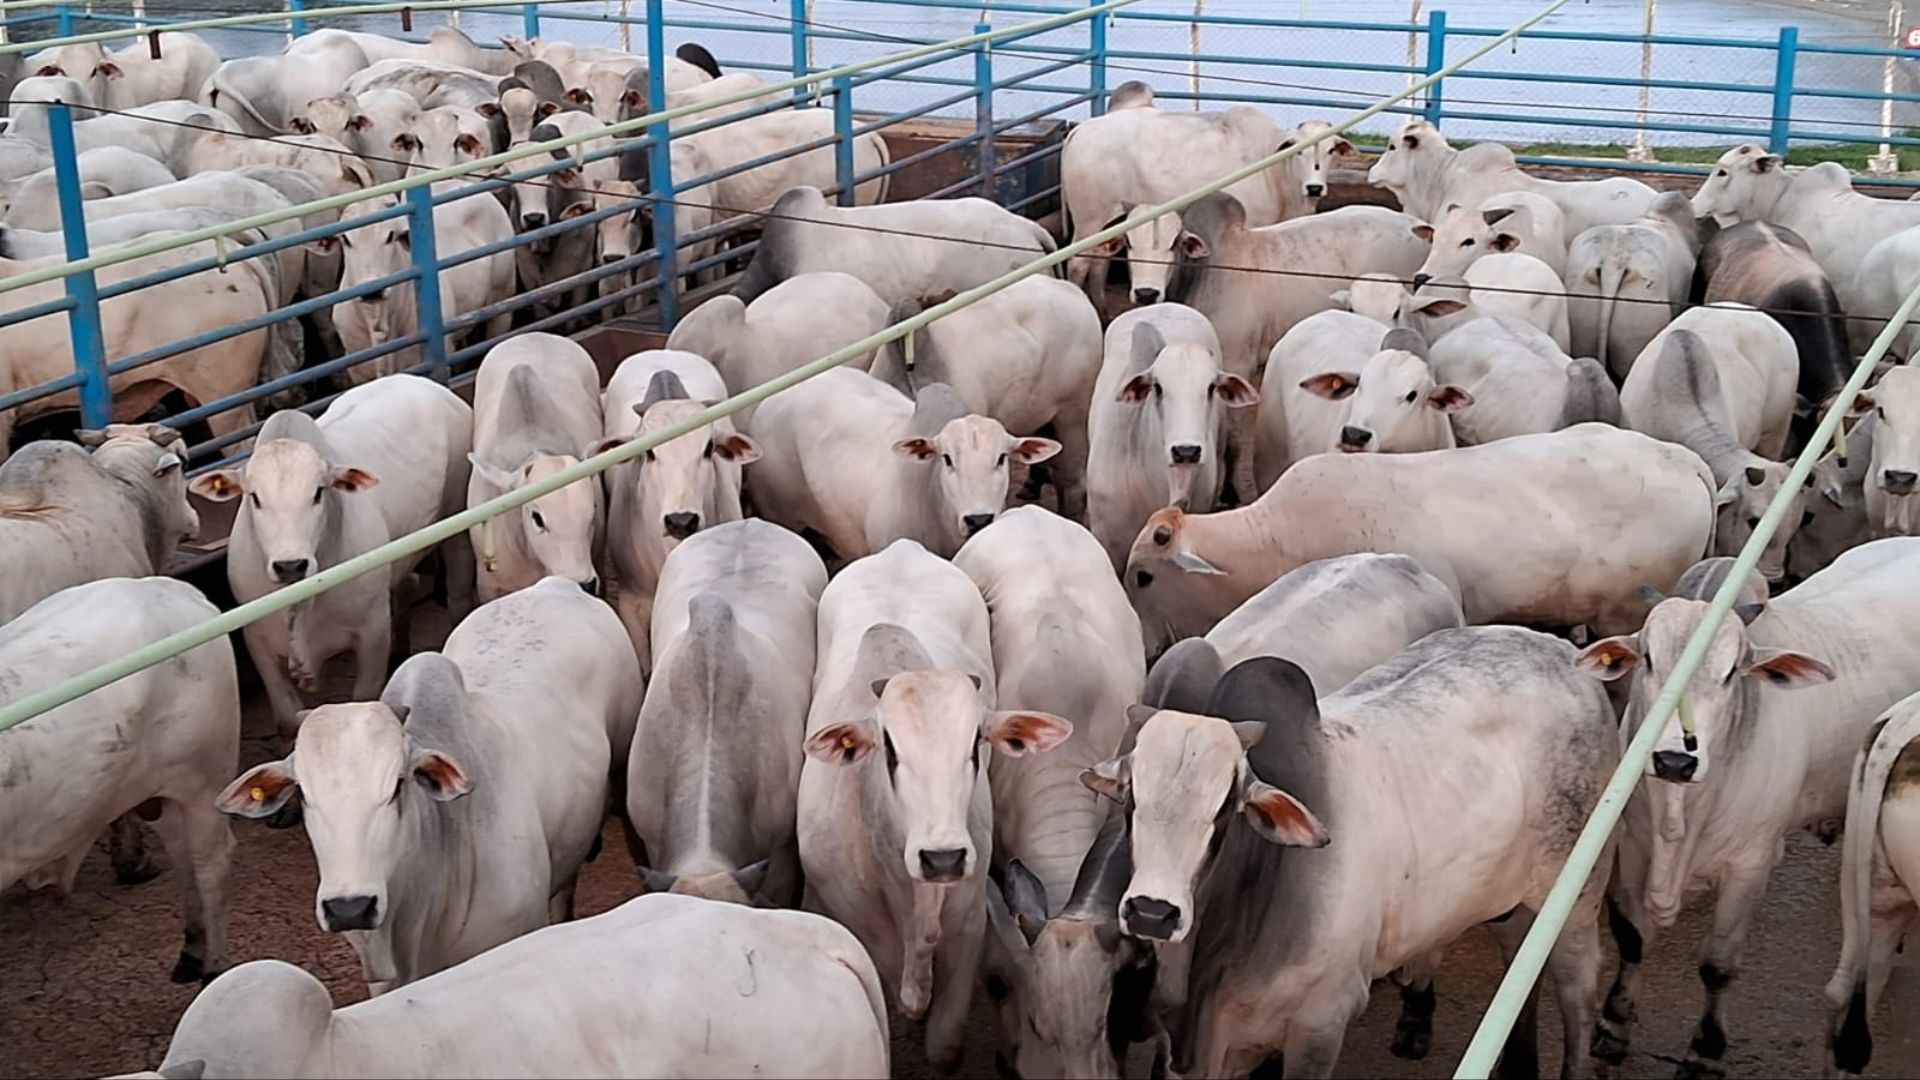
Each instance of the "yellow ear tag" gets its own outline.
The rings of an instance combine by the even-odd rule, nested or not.
[[[266,796],[266,790],[257,786],[250,789],[250,796],[253,801],[258,802],[263,802]]]
[[[856,748],[856,740],[850,735],[844,733],[839,741],[842,749],[849,750]]]

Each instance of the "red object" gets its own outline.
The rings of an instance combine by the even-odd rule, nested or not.
[[[1909,26],[1905,32],[1902,43],[1902,47],[1909,50],[1920,50],[1920,26]]]

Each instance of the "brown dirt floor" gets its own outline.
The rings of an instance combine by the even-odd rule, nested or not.
[[[180,892],[172,869],[142,886],[115,885],[103,850],[86,861],[71,898],[15,887],[0,895],[0,1077],[98,1076],[150,1067],[163,1057],[172,1026],[195,993],[166,979],[180,946]],[[1822,1073],[1826,1006],[1821,992],[1838,952],[1837,847],[1827,848],[1808,837],[1794,837],[1752,935],[1729,1009],[1729,1075],[1736,1077],[1818,1076]],[[235,822],[237,849],[231,876],[231,963],[273,957],[294,963],[320,976],[341,1006],[364,998],[356,963],[346,943],[318,929],[312,909],[317,872],[303,832]],[[1432,1053],[1424,1062],[1402,1062],[1386,1052],[1398,1010],[1398,995],[1384,985],[1347,1040],[1340,1076],[1398,1078],[1449,1077],[1500,977],[1498,954],[1487,936],[1469,933],[1448,955],[1438,983],[1440,1002]],[[1701,999],[1694,958],[1709,906],[1696,902],[1676,930],[1656,942],[1650,960],[1633,1055],[1614,1077],[1667,1077],[1684,1054]],[[1920,995],[1912,970],[1897,970],[1875,1024],[1876,1052],[1870,1076],[1920,1076],[1920,1025],[1911,1024]],[[579,914],[604,912],[640,891],[617,830],[608,829],[605,854],[582,873]],[[993,1077],[995,1034],[983,999],[976,1002],[962,1077]],[[264,702],[250,693],[242,758],[247,765],[273,756]],[[900,1023],[894,1033],[896,1077],[931,1077],[920,1050],[920,1032]],[[1543,1005],[1540,1043],[1544,1074],[1554,1075],[1559,1054],[1558,1015]],[[441,638],[422,626],[416,648]]]

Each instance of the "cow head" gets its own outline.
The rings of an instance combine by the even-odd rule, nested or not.
[[[1393,321],[1393,325],[1415,331],[1426,341],[1437,341],[1455,328],[1478,317],[1481,313],[1473,302],[1471,288],[1462,276],[1449,275],[1425,281],[1418,289],[1404,295]]]
[[[682,875],[647,867],[641,868],[640,873],[648,893],[667,893],[751,906],[759,906],[760,892],[770,871],[770,860],[763,859],[743,867],[701,875]]]
[[[1454,441],[1448,415],[1472,404],[1473,396],[1455,385],[1436,385],[1427,359],[1424,341],[1411,331],[1390,330],[1378,351],[1366,361],[1359,373],[1330,372],[1312,376],[1299,385],[1324,399],[1349,401],[1347,419],[1330,450],[1345,452],[1410,452],[1450,448]]]
[[[1415,225],[1416,234],[1431,242],[1432,247],[1428,257],[1414,277],[1416,288],[1429,279],[1445,276],[1463,275],[1472,264],[1487,254],[1514,252],[1522,249],[1522,236],[1517,230],[1522,221],[1515,216],[1524,212],[1515,208],[1467,209],[1452,203],[1436,223]]]
[[[1717,161],[1714,169],[1691,200],[1695,219],[1713,218],[1723,228],[1744,221],[1768,219],[1789,183],[1781,157],[1756,144],[1746,144],[1727,151]]]
[[[1683,704],[1696,729],[1691,738],[1683,731],[1681,709],[1668,719],[1647,769],[1652,778],[1677,783],[1697,783],[1709,778],[1718,755],[1735,755],[1746,740],[1747,726],[1754,722],[1759,688],[1790,689],[1830,682],[1835,674],[1825,662],[1803,653],[1760,646],[1750,641],[1744,621],[1760,614],[1757,607],[1738,608],[1741,618],[1725,620],[1713,635],[1705,657],[1684,691]],[[1607,682],[1631,673],[1630,702],[1626,718],[1629,731],[1636,729],[1707,611],[1708,603],[1674,596],[1653,606],[1639,634],[1602,639],[1580,652],[1575,660],[1576,668]]]
[[[1177,213],[1167,213],[1144,222],[1124,234],[1091,250],[1090,254],[1105,257],[1117,256],[1124,247],[1127,253],[1131,302],[1137,305],[1146,305],[1158,302],[1167,295],[1172,269],[1176,256],[1175,246],[1183,231],[1182,216]],[[1138,209],[1129,206],[1107,223],[1107,227],[1118,225]]]
[[[1321,847],[1330,842],[1327,830],[1300,800],[1255,778],[1244,753],[1266,730],[1260,722],[1241,723],[1162,709],[1146,718],[1132,751],[1082,773],[1083,784],[1118,801],[1131,797],[1135,871],[1117,911],[1121,926],[1132,936],[1171,942],[1181,942],[1193,927],[1196,891],[1218,849],[1216,837],[1241,817],[1268,841],[1286,846]]]
[[[1758,459],[1734,472],[1715,496],[1716,518],[1713,555],[1737,555],[1759,524],[1759,520],[1787,480],[1791,464]],[[1778,583],[1785,577],[1788,546],[1796,532],[1814,516],[1807,500],[1824,495],[1838,500],[1838,484],[1826,467],[1816,467],[1794,494],[1790,505],[1762,554],[1756,569],[1769,583]]]
[[[645,249],[647,224],[646,205],[642,200],[639,185],[631,181],[619,180],[603,180],[595,183],[592,194],[592,208],[595,212],[623,207],[626,211],[601,218],[596,225],[600,257],[603,264],[617,262]]]
[[[407,859],[403,821],[423,812],[425,803],[450,801],[468,794],[474,786],[458,761],[446,753],[417,744],[404,726],[408,708],[372,702],[322,706],[302,715],[293,753],[286,759],[259,765],[242,774],[217,796],[216,805],[224,813],[257,819],[275,814],[298,789],[304,804],[304,824],[313,847],[320,874],[315,913],[321,929],[331,932],[378,930],[391,912],[390,885]]]
[[[638,520],[630,524],[637,529],[659,529],[667,551],[702,528],[738,518],[739,467],[760,459],[761,449],[750,437],[725,428],[707,425],[648,450],[640,457],[634,479],[638,492]],[[644,437],[680,423],[708,408],[712,402],[690,400],[679,378],[669,370],[654,373],[643,401],[632,408],[641,421],[634,437]]]
[[[1186,507],[1192,497],[1192,487],[1202,466],[1212,463],[1225,408],[1242,408],[1257,404],[1260,395],[1245,378],[1223,371],[1218,353],[1206,346],[1189,343],[1167,344],[1159,329],[1146,321],[1135,324],[1128,370],[1134,373],[1118,389],[1116,402],[1149,412],[1142,420],[1147,430],[1158,432],[1165,444],[1169,505]]]
[[[1390,138],[1386,149],[1368,172],[1368,181],[1373,186],[1386,188],[1394,194],[1408,213],[1431,214],[1435,209],[1414,196],[1416,187],[1424,190],[1430,186],[1437,192],[1439,175],[1456,153],[1439,130],[1423,119],[1410,119]]]
[[[582,479],[533,500],[479,528],[502,529],[534,560],[543,576],[557,576],[576,583],[590,592],[597,590],[599,581],[592,557],[601,513],[600,485],[591,479]],[[473,475],[487,485],[487,499],[534,484],[579,463],[577,457],[567,454],[534,454],[515,466],[503,467],[470,453]]]
[[[395,137],[393,147],[397,156],[404,157],[409,163],[427,169],[444,168],[486,156],[492,149],[492,131],[487,118],[473,109],[451,106],[422,110],[414,119],[412,130]]]
[[[959,537],[969,537],[993,522],[1004,509],[1013,461],[1031,465],[1050,459],[1060,451],[1062,445],[1051,439],[1035,437],[1015,438],[997,421],[980,415],[967,415],[947,422],[933,438],[912,437],[894,443],[894,452],[931,470],[930,482],[935,486],[942,510]]]
[[[156,546],[151,552],[155,566],[163,568],[180,540],[198,533],[199,517],[188,497],[188,483],[184,469],[185,440],[179,431],[160,424],[111,424],[103,429],[77,431],[79,441],[92,449],[96,461],[121,478],[153,492],[154,501],[163,516]]]
[[[907,874],[916,883],[949,884],[980,873],[979,858],[967,824],[978,786],[984,784],[985,746],[1014,757],[1049,750],[1067,738],[1072,729],[1070,722],[1046,712],[989,712],[981,702],[979,677],[955,671],[910,671],[871,682],[877,705],[867,716],[826,726],[807,738],[804,751],[820,765],[885,769],[884,783],[896,808],[896,823],[904,841],[901,854]]]
[[[1873,410],[1872,449],[1865,485],[1871,526],[1884,534],[1910,535],[1920,531],[1920,462],[1920,368],[1901,366],[1889,369],[1874,388],[1860,394],[1854,407]]]
[[[1311,200],[1319,200],[1330,191],[1330,175],[1334,158],[1338,155],[1353,155],[1356,151],[1352,143],[1344,137],[1325,138],[1304,150],[1289,162],[1287,172],[1298,180],[1300,194]],[[1333,125],[1324,121],[1305,121],[1293,129],[1288,138],[1279,145],[1278,150],[1283,150],[1329,132]]]
[[[379,479],[367,470],[328,462],[316,447],[302,440],[281,438],[258,443],[242,471],[222,470],[203,474],[192,481],[190,489],[210,501],[222,502],[245,496],[240,513],[265,565],[261,568],[272,582],[288,585],[323,569],[320,548],[323,539],[337,528],[339,501],[375,486]]]

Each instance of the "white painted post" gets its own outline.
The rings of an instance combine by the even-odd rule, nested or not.
[[[1651,91],[1648,84],[1652,76],[1653,46],[1650,41],[1643,41],[1641,61],[1641,84],[1638,95],[1638,114],[1640,125],[1633,144],[1628,150],[1628,161],[1643,163],[1651,163],[1658,160],[1649,142],[1648,119]],[[1650,38],[1653,34],[1658,0],[1645,0],[1643,19],[1643,37]]]
[[[1423,60],[1419,50],[1419,40],[1422,33],[1417,27],[1421,19],[1424,0],[1412,0],[1408,20],[1409,28],[1406,43],[1406,65],[1409,70],[1406,77],[1407,86],[1411,86],[1422,76],[1420,70]]]
[[[631,52],[631,24],[626,21],[630,16],[631,10],[631,0],[620,0],[618,13],[622,20],[619,24],[619,39],[621,51]]]
[[[1886,176],[1899,170],[1899,158],[1889,141],[1892,133],[1893,104],[1891,96],[1894,91],[1897,58],[1888,55],[1883,62],[1883,97],[1880,110],[1880,132],[1883,140],[1879,145],[1879,153],[1868,158],[1868,172]],[[1901,0],[1889,0],[1888,15],[1888,37],[1890,48],[1901,48],[1904,44],[1902,39],[1903,5]]]
[[[1196,112],[1201,111],[1202,105],[1199,96],[1202,92],[1199,55],[1202,47],[1202,32],[1199,17],[1204,14],[1206,0],[1194,0],[1193,12],[1195,19],[1190,24],[1190,79],[1191,91],[1194,97],[1191,103],[1191,109]]]

